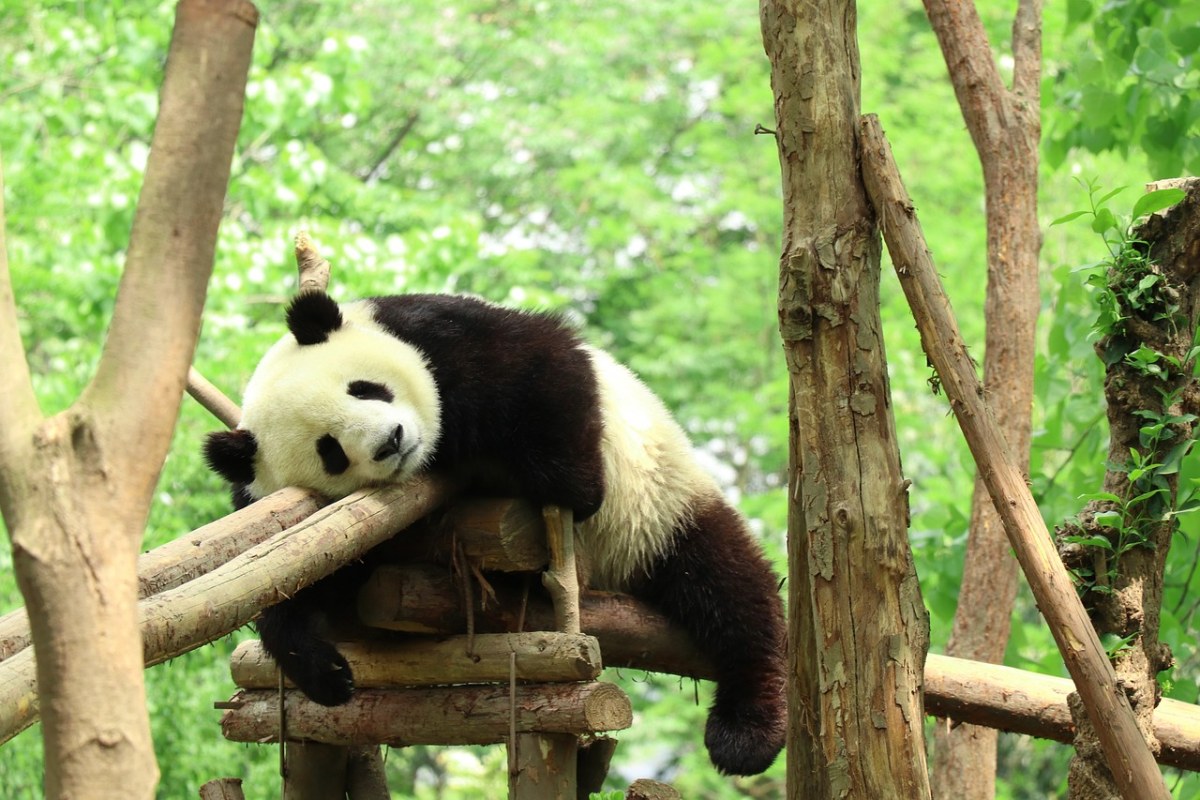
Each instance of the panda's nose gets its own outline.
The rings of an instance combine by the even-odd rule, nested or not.
[[[373,457],[375,461],[382,461],[390,457],[398,454],[401,450],[401,443],[403,439],[404,430],[402,425],[397,425],[389,438],[378,448]]]

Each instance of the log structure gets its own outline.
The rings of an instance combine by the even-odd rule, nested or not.
[[[557,508],[536,509],[521,501],[466,499],[410,528],[372,553],[371,560],[384,562],[359,597],[359,620],[341,625],[339,648],[354,672],[356,691],[349,703],[331,709],[314,703],[289,685],[280,690],[278,668],[257,642],[242,643],[231,658],[231,673],[239,691],[223,708],[222,731],[232,741],[301,743],[286,761],[299,769],[288,773],[286,797],[300,800],[326,795],[331,771],[338,786],[352,747],[375,746],[505,744],[509,747],[510,798],[571,797],[599,789],[613,747],[581,747],[581,738],[630,727],[633,711],[628,697],[615,685],[595,680],[603,667],[597,638],[580,632],[581,611],[574,559],[572,515]],[[386,630],[404,604],[403,593],[414,589],[420,595],[434,596],[445,587],[453,598],[442,617],[403,626],[404,636]],[[516,616],[489,632],[475,632],[476,603],[491,609],[501,604]],[[524,617],[530,589],[539,589],[538,614]],[[405,578],[412,568],[428,579],[417,587]],[[529,578],[546,569],[541,582]],[[446,617],[458,624],[447,630]]]

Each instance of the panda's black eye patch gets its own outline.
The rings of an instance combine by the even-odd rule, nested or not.
[[[390,403],[395,399],[392,391],[385,385],[371,381],[363,380],[357,380],[350,383],[347,390],[348,394],[358,399],[365,400],[377,400]]]
[[[350,467],[350,462],[344,450],[336,438],[331,435],[326,434],[317,441],[317,451],[322,461],[325,471],[331,475],[338,475],[346,471]]]

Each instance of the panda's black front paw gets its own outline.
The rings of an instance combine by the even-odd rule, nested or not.
[[[331,645],[322,642],[323,647],[315,648],[302,658],[296,658],[292,665],[292,669],[287,672],[288,676],[309,699],[323,706],[339,706],[349,701],[354,691],[354,682],[351,669],[345,658]]]

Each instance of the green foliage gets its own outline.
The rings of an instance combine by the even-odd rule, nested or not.
[[[1169,382],[1191,368],[1191,356],[1188,365],[1143,343],[1126,340],[1126,323],[1130,316],[1172,326],[1187,323],[1180,318],[1178,304],[1157,266],[1149,257],[1147,245],[1133,235],[1133,225],[1146,216],[1180,202],[1185,194],[1177,188],[1148,192],[1136,201],[1128,220],[1122,220],[1106,205],[1123,187],[1101,194],[1095,182],[1087,184],[1090,207],[1057,218],[1052,226],[1090,216],[1092,231],[1102,236],[1109,256],[1084,270],[1100,311],[1092,331],[1104,340],[1104,355],[1107,366],[1120,360],[1135,373],[1162,383],[1160,407],[1132,412],[1147,421],[1139,430],[1139,448],[1130,448],[1128,461],[1107,466],[1127,476],[1128,488],[1124,496],[1106,492],[1084,494],[1082,499],[1106,504],[1108,509],[1092,513],[1090,524],[1067,527],[1080,533],[1064,533],[1062,541],[1106,552],[1107,574],[1096,575],[1086,568],[1077,569],[1075,577],[1084,591],[1110,593],[1123,555],[1134,548],[1151,546],[1150,533],[1156,524],[1170,519],[1195,505],[1189,500],[1177,507],[1167,478],[1178,474],[1182,460],[1193,448],[1197,433],[1172,445],[1182,425],[1196,420],[1194,414],[1172,414],[1166,411],[1177,404],[1185,386],[1170,387]],[[1107,533],[1092,533],[1094,525]]]
[[[1048,117],[1046,158],[1053,164],[1062,164],[1074,147],[1096,152],[1115,149],[1123,154],[1140,149],[1148,156],[1157,178],[1200,172],[1200,106],[1194,101],[1200,85],[1200,64],[1195,57],[1200,45],[1200,6],[1190,0],[1068,0],[1066,40],[1076,55],[1051,64],[1044,99]]]

